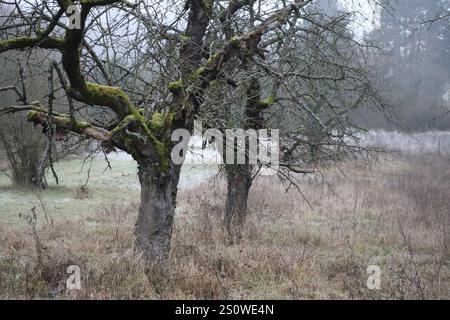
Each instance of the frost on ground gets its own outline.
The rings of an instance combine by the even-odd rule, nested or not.
[[[415,154],[436,153],[442,155],[450,155],[450,132],[443,131],[439,132],[409,133],[405,133],[394,131],[372,130],[358,136],[358,143],[363,146],[368,147],[377,147],[389,152],[400,152],[406,154]],[[188,147],[188,152],[182,170],[179,186],[181,188],[187,188],[196,186],[214,176],[218,173],[218,166],[221,162],[221,157],[216,147],[212,144],[208,144],[205,149],[202,149],[202,139],[197,136],[192,137]],[[123,152],[114,152],[107,156],[113,163],[129,161],[130,165],[137,166],[130,155]]]
[[[396,151],[409,154],[413,154],[436,153],[442,155],[450,155],[450,132],[445,131],[437,132],[411,133],[411,134],[394,131],[375,130],[377,131],[370,131],[359,136],[361,145],[375,147],[379,147],[389,151]]]

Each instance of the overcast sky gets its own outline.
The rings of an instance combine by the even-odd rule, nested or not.
[[[362,35],[365,32],[369,32],[375,28],[379,27],[379,15],[380,9],[375,4],[373,0],[338,0],[346,9],[360,12],[354,27],[356,29],[355,31],[358,35]]]

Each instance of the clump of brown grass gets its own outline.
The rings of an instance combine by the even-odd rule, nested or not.
[[[89,189],[86,185],[82,185],[76,188],[75,189],[75,193],[74,198],[82,200],[87,199],[91,197],[91,194]]]

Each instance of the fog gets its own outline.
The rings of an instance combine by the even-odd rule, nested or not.
[[[385,121],[373,114],[359,114],[359,119],[364,123],[372,127],[378,127],[411,131],[446,130],[450,128],[449,106],[450,86],[450,42],[449,21],[445,19],[435,21],[436,17],[448,14],[450,6],[449,1],[421,1],[399,0],[391,2],[390,8],[381,10],[378,27],[366,35],[378,43],[383,52],[373,56],[373,73],[377,82],[392,106],[392,123]]]

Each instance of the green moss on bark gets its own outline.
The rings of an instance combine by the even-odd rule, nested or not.
[[[152,130],[156,132],[157,131],[161,130],[164,126],[164,116],[159,112],[157,111],[153,113],[152,118],[150,122],[150,126]]]
[[[78,122],[76,122],[76,129],[80,130],[93,126],[90,123],[82,121]],[[70,119],[69,120],[70,122]]]
[[[205,11],[210,12],[212,9],[214,4],[214,0],[202,0],[202,5]]]
[[[88,128],[95,127],[95,126],[88,122],[84,121],[75,121],[75,123],[71,120],[70,116],[66,114],[60,114],[52,116],[53,121],[56,125],[78,133],[83,133],[83,130]],[[42,123],[48,118],[48,111],[43,109],[42,111],[38,110],[34,110],[28,111],[27,116],[28,121],[34,121]],[[101,130],[101,128],[96,128],[96,130]]]
[[[126,127],[130,122],[135,121],[138,123],[146,137],[148,138],[158,156],[159,162],[156,166],[157,171],[167,171],[170,166],[170,141],[163,141],[157,137],[159,136],[163,136],[163,130],[170,130],[174,115],[172,112],[165,115],[159,112],[154,112],[151,119],[149,121],[143,114],[142,109],[139,109],[133,106],[130,110],[131,114],[127,116],[111,131],[112,135],[120,134],[120,140],[127,150],[131,153],[139,157],[136,147],[133,143],[132,137],[123,132]]]
[[[31,48],[38,45],[42,48],[55,49],[62,48],[64,44],[64,40],[56,38],[47,38],[24,36],[20,36],[11,39],[0,41],[0,52],[3,52],[9,50]]]
[[[38,115],[38,111],[32,110],[31,110],[27,112],[27,119],[30,121],[34,120],[37,116]]]
[[[123,106],[130,106],[131,102],[128,96],[121,88],[108,86],[87,82],[86,86],[88,98],[92,100],[93,104],[104,105],[113,105],[120,104]]]
[[[186,42],[190,40],[191,38],[191,37],[186,35],[182,35],[180,38],[182,42]]]
[[[136,118],[132,115],[129,115],[123,119],[111,132],[112,135],[116,134],[124,129],[129,123],[135,119]]]
[[[213,64],[218,57],[219,57],[219,53],[216,53],[211,56],[210,57],[206,63],[206,65],[208,65]]]
[[[150,140],[158,155],[160,161],[157,166],[158,170],[163,171],[168,171],[170,163],[169,155],[170,157],[169,146],[158,139],[153,131],[149,127],[145,118],[135,107],[131,107],[131,111],[134,117],[139,123]]]
[[[271,106],[276,101],[276,97],[275,94],[272,94],[267,97],[267,98],[262,100],[259,102],[259,106],[262,108],[267,108]]]
[[[206,73],[206,69],[204,67],[200,67],[189,75],[189,80],[190,82],[194,82],[198,80],[199,78],[203,77]]]
[[[182,82],[183,81],[180,80],[176,81],[169,83],[168,87],[171,92],[177,92],[181,91],[183,87]]]

